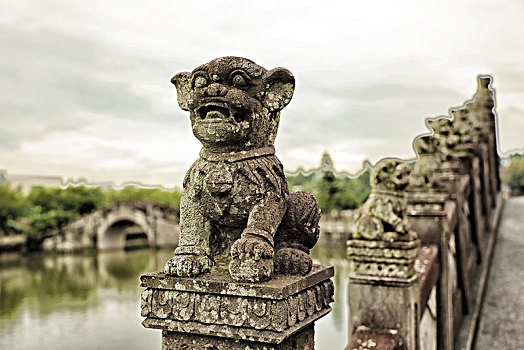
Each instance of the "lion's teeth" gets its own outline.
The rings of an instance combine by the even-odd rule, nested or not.
[[[213,119],[223,119],[225,117],[224,114],[218,111],[210,111],[206,114],[206,118]]]

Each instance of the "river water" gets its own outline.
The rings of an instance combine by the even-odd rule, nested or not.
[[[172,256],[172,250],[143,250],[68,255],[34,254],[26,256],[0,256],[0,349],[20,350],[35,349],[144,349],[159,350],[161,346],[161,331],[142,328],[139,307],[140,294],[143,289],[139,287],[139,276],[144,273],[161,270],[166,261]],[[335,300],[332,312],[316,323],[316,349],[343,349],[347,343],[347,322],[346,295],[348,267],[343,245],[338,247],[318,246],[311,252],[315,262],[335,265]]]

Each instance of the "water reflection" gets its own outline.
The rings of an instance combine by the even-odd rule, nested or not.
[[[349,272],[349,263],[345,256],[346,249],[345,242],[338,245],[318,245],[312,250],[311,254],[315,262],[324,264],[333,265],[335,268],[335,274],[333,278],[335,289],[334,303],[332,305],[332,312],[322,319],[316,322],[316,349],[344,349],[347,344],[347,284]]]
[[[119,348],[134,349],[160,349],[160,331],[149,330],[142,327],[139,312],[139,297],[141,290],[138,285],[138,279],[141,274],[162,269],[164,264],[172,256],[172,250],[138,250],[96,254],[62,255],[37,254],[24,257],[0,257],[0,349],[64,349],[68,348],[83,349]],[[346,295],[347,263],[344,258],[344,248],[319,246],[311,252],[315,262],[335,265],[335,301],[332,314],[317,323],[317,349],[342,349],[346,344]]]

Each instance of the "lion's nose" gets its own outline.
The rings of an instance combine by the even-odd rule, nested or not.
[[[208,86],[204,92],[204,95],[210,97],[221,97],[226,95],[227,93],[227,89],[224,85],[216,83],[213,83]]]

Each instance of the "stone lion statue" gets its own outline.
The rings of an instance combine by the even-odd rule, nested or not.
[[[403,191],[410,183],[410,176],[413,168],[408,164],[398,159],[388,159],[380,160],[373,169],[370,176],[371,192],[369,197],[365,203],[361,206],[356,216],[355,227],[353,234],[353,239],[393,241],[407,241],[416,239],[417,235],[412,229],[405,217],[407,204]]]
[[[413,146],[418,158],[411,173],[410,180],[410,188],[435,188],[440,187],[439,174],[443,163],[445,159],[445,154],[442,150],[442,144],[441,137],[437,134],[430,135],[424,135],[417,137],[414,141]]]
[[[269,71],[250,60],[238,57],[221,57],[201,66],[190,72],[177,73],[171,81],[176,86],[179,106],[189,112],[193,133],[203,146],[199,158],[188,170],[183,183],[183,195],[181,200],[180,239],[173,258],[166,263],[165,273],[178,276],[195,276],[210,270],[218,259],[230,256],[229,271],[234,280],[255,282],[269,279],[273,272],[292,274],[307,274],[313,265],[308,251],[318,241],[320,210],[314,197],[306,192],[289,193],[282,164],[275,155],[274,142],[279,124],[280,112],[290,101],[294,91],[295,81],[293,75],[285,68],[276,68]]]

